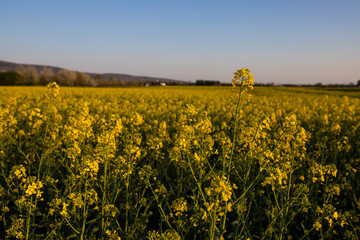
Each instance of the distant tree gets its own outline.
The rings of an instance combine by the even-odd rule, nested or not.
[[[55,79],[58,84],[65,86],[73,86],[76,80],[76,73],[72,71],[63,69],[64,70],[60,70],[55,76]]]
[[[195,84],[196,85],[200,85],[200,86],[204,85],[209,86],[215,86],[220,85],[220,82],[219,81],[209,80],[197,80]]]
[[[87,86],[88,80],[89,82],[90,76],[88,74],[80,72],[76,72],[76,77],[74,82],[74,86]]]
[[[357,85],[359,88],[360,86],[360,80],[358,80]]]
[[[103,75],[99,74],[96,74],[93,78],[93,79],[97,84],[99,86],[104,86],[104,82]]]
[[[110,77],[110,78],[105,81],[104,79],[104,81],[106,86],[115,86],[116,84],[116,80],[112,77]]]
[[[94,87],[98,86],[98,84],[95,80],[90,77],[89,78],[87,81],[86,86],[89,86]]]
[[[32,67],[28,67],[27,71],[28,75],[28,81],[29,85],[39,85],[40,83],[40,76],[37,69],[35,67],[31,66]]]
[[[17,72],[13,71],[7,71],[5,72],[0,72],[0,85],[16,85],[22,82],[23,82],[23,76]]]
[[[19,83],[21,85],[36,85],[40,84],[40,77],[38,71],[35,67],[31,66],[28,67],[19,69],[19,73],[23,76],[23,82]]]
[[[51,68],[45,67],[42,72],[41,76],[40,77],[40,84],[42,85],[46,85],[51,82],[54,81],[55,81],[55,75],[54,71]]]

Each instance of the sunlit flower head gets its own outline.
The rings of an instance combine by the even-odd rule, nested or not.
[[[254,79],[249,69],[243,68],[238,70],[234,73],[234,76],[232,80],[232,84],[234,88],[235,87],[238,86],[247,88],[248,90],[252,90],[253,88],[254,83]]]

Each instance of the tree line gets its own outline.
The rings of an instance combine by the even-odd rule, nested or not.
[[[15,85],[33,86],[40,85],[46,85],[51,82],[55,81],[62,86],[84,86],[97,87],[130,86],[149,86],[160,85],[160,82],[154,81],[132,81],[115,78],[104,78],[102,74],[98,74],[91,76],[87,73],[74,71],[63,69],[55,72],[52,68],[46,67],[39,70],[33,66],[29,66],[27,67],[21,67],[14,71],[8,71],[0,72],[0,85],[10,86]],[[210,86],[216,86],[223,85],[221,86],[231,85],[231,83],[220,83],[220,81],[208,80],[202,80],[198,79],[195,83],[177,82],[174,81],[165,83],[168,85],[187,85]],[[360,87],[360,80],[358,80],[356,84],[352,83],[346,84],[332,84],[324,85],[320,83],[304,85],[285,84],[281,86],[289,86],[293,87],[298,86],[308,87],[312,86],[319,87],[353,87],[357,86]],[[277,86],[275,83],[254,83],[258,86]]]
[[[56,72],[56,73],[50,68],[43,68],[40,72],[33,66],[28,67],[22,67],[15,71],[10,71],[0,72],[0,85],[26,85],[30,86],[39,85],[46,85],[50,82],[54,81],[61,85],[66,86],[95,86],[99,84],[86,73],[72,71],[63,69]]]
[[[62,86],[80,86],[101,87],[124,86],[145,86],[148,82],[140,81],[132,81],[115,78],[104,78],[102,74],[98,74],[91,76],[86,73],[62,69],[56,72],[54,72],[52,68],[44,68],[39,70],[32,66],[22,67],[15,71],[8,71],[0,72],[0,85],[5,85],[9,86],[16,85],[31,86],[42,85],[46,85],[51,82],[56,82]],[[151,85],[156,85],[156,83],[150,82]],[[173,81],[171,84],[172,85],[176,84]]]

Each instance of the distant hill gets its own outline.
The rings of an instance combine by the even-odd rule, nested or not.
[[[94,73],[85,73],[92,77],[92,78],[101,76],[104,80],[108,80],[109,79],[127,81],[154,82],[177,83],[185,83],[185,81],[165,78],[161,78],[145,76],[136,76],[127,74],[111,73],[104,73],[100,74]],[[63,68],[57,67],[44,65],[26,64],[22,64],[4,61],[0,61],[0,72],[7,71],[15,71],[19,70],[23,68],[32,67],[36,68],[39,74],[41,74],[45,68],[50,69],[55,73],[59,72],[59,71],[65,69]]]
[[[23,68],[31,67],[35,67],[38,71],[38,73],[40,73],[45,69],[43,68],[48,68],[52,70],[55,74],[56,73],[64,68],[42,65],[28,64],[20,64],[11,62],[1,61],[0,59],[0,72],[7,71],[15,71],[19,70]]]

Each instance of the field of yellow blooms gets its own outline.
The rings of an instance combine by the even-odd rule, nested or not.
[[[115,88],[59,88],[55,83],[44,87],[0,87],[0,239],[252,239],[358,239],[360,235],[360,91],[353,91],[306,88],[256,88],[250,92],[252,86],[241,83],[235,76],[235,87],[185,87]]]

